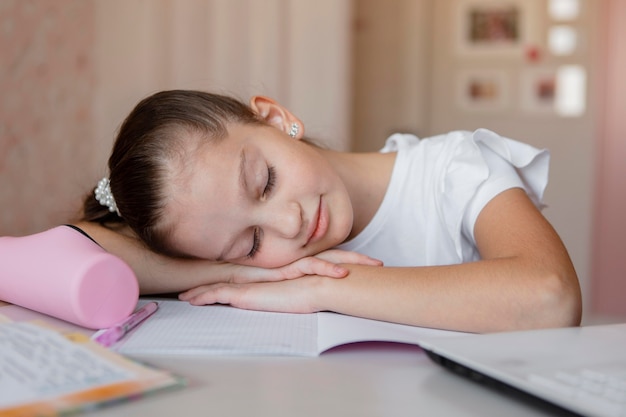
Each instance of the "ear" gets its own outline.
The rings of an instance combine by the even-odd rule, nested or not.
[[[253,96],[250,100],[250,106],[255,113],[262,119],[272,126],[282,131],[287,134],[291,131],[293,124],[297,124],[298,128],[298,132],[294,138],[297,139],[302,139],[304,132],[304,126],[302,122],[284,107],[272,99],[264,96]]]

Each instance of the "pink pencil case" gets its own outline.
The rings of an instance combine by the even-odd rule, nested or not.
[[[20,237],[0,237],[0,300],[31,309],[91,329],[107,328],[123,320],[132,313],[138,301],[139,289],[135,274],[127,264],[119,258],[107,252],[79,228],[68,225],[62,225],[36,234]]]

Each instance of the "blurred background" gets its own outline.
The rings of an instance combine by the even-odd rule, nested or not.
[[[452,130],[485,127],[541,148],[550,148],[552,155],[551,180],[546,193],[546,215],[566,242],[582,283],[586,315],[626,316],[626,87],[626,0],[77,0],[0,0],[0,236],[19,236],[38,232],[76,218],[83,197],[106,173],[106,162],[117,128],[134,105],[145,96],[162,89],[189,88],[232,94],[245,100],[255,93],[272,96],[304,120],[307,134],[338,150],[377,151],[391,132],[409,132],[423,137]]]

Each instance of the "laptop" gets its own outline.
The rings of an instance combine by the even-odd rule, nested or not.
[[[467,378],[513,395],[521,396],[540,403],[564,414],[605,417],[626,417],[626,324],[617,324],[472,335],[455,338],[432,338],[421,341],[420,346],[433,361]]]

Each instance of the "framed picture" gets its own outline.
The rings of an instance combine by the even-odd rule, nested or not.
[[[556,69],[550,68],[529,68],[524,71],[521,76],[520,84],[521,92],[520,90],[521,106],[522,110],[529,113],[553,113],[555,108],[557,91],[557,73]]]
[[[485,111],[490,112],[499,111],[508,107],[509,101],[509,92],[508,81],[505,70],[486,69],[484,70],[468,70],[460,72],[457,81],[457,102],[460,108],[469,111]]]
[[[461,54],[484,53],[503,53],[522,54],[525,46],[530,44],[535,40],[530,38],[534,32],[532,26],[534,14],[533,10],[534,4],[532,0],[456,0],[457,8],[457,39],[458,49]]]

